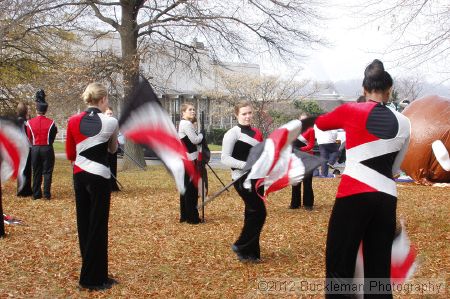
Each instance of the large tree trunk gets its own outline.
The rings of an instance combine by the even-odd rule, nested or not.
[[[139,56],[137,50],[137,40],[138,36],[136,18],[139,8],[134,5],[134,1],[125,1],[121,0],[122,8],[122,23],[119,30],[121,38],[123,73],[124,95],[127,100],[136,85],[137,85],[139,77]],[[138,163],[144,167],[146,164],[144,158],[143,151],[140,145],[135,144],[127,140],[125,146],[126,155],[124,155],[124,159],[123,170],[135,169],[139,168]],[[128,157],[129,154],[132,158]]]

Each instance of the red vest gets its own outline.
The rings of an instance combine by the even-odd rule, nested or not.
[[[46,117],[42,115],[39,115],[34,118],[30,119],[27,123],[27,134],[30,141],[33,146],[36,145],[42,146],[43,145],[52,145],[57,131],[56,126],[53,120]]]

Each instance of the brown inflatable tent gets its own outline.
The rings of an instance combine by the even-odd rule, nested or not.
[[[433,95],[416,100],[406,107],[403,114],[409,118],[411,123],[411,139],[409,147],[401,168],[403,171],[417,182],[423,184],[430,184],[435,182],[446,183],[450,183],[450,172],[444,170],[436,159],[431,146],[434,141],[441,140],[450,153],[450,99],[445,98]]]

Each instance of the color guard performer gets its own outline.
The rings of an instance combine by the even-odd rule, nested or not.
[[[381,61],[375,59],[365,70],[363,86],[366,103],[350,103],[342,105],[329,113],[318,117],[316,124],[320,130],[329,130],[341,128],[346,131],[346,145],[347,155],[346,166],[337,193],[329,224],[326,249],[326,276],[328,285],[340,285],[350,283],[354,275],[356,258],[361,241],[363,250],[365,287],[369,286],[369,280],[376,278],[385,280],[385,288],[389,290],[391,263],[391,253],[396,224],[397,190],[394,178],[400,171],[400,166],[408,146],[410,135],[410,123],[407,117],[385,106],[389,99],[393,83],[391,76],[385,70]],[[341,297],[343,295],[330,292],[326,294],[327,298]],[[392,293],[377,296],[385,298],[392,298]]]
[[[83,101],[88,105],[87,110],[71,117],[68,122],[66,148],[67,159],[73,163],[73,177],[76,201],[77,223],[82,264],[79,282],[80,287],[92,290],[100,290],[107,289],[117,282],[108,276],[108,223],[110,204],[111,186],[109,181],[111,174],[108,165],[108,153],[113,153],[117,151],[118,122],[114,117],[109,117],[104,114],[108,106],[108,96],[106,88],[101,83],[92,83],[87,86],[82,96]]]
[[[197,164],[198,154],[198,149],[197,145],[202,144],[203,136],[200,132],[198,135],[192,122],[196,120],[196,113],[194,105],[191,103],[183,103],[181,106],[181,110],[182,118],[179,124],[178,135],[185,146],[187,150],[187,156],[190,161],[194,161],[194,164]],[[180,222],[186,222],[190,224],[196,224],[200,223],[199,213],[197,208],[198,200],[198,186],[194,185],[187,174],[185,174],[185,182],[186,190],[184,194],[180,196]]]
[[[242,101],[236,105],[234,111],[238,124],[226,132],[223,139],[221,160],[224,165],[229,166],[232,170],[232,179],[235,180],[234,187],[245,203],[244,224],[242,231],[237,241],[232,245],[232,249],[236,254],[240,261],[260,262],[260,248],[259,239],[266,216],[266,210],[264,202],[258,194],[263,194],[263,186],[257,190],[255,189],[256,180],[251,180],[251,190],[244,188],[243,184],[247,176],[243,171],[251,148],[259,143],[263,141],[263,136],[258,129],[251,127],[252,117],[253,117],[251,104],[247,101]]]

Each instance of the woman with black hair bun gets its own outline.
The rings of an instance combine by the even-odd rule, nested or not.
[[[50,200],[51,198],[51,191],[52,177],[55,161],[55,155],[53,145],[58,131],[54,120],[45,116],[48,109],[48,105],[46,101],[46,93],[41,89],[35,94],[36,102],[36,110],[37,116],[29,120],[26,125],[27,135],[31,145],[32,184],[33,200],[41,199],[43,195],[45,199]],[[42,182],[43,180],[43,191],[41,188]]]
[[[326,249],[326,269],[327,285],[340,286],[352,283],[357,253],[361,241],[363,245],[365,287],[364,292],[368,295],[370,283],[376,278],[376,283],[385,290],[390,290],[391,251],[396,225],[397,190],[394,178],[398,173],[408,146],[410,135],[410,124],[408,119],[403,115],[386,107],[393,83],[391,76],[385,70],[381,61],[375,59],[364,71],[363,89],[366,102],[344,104],[327,114],[318,117],[316,124],[322,131],[341,128],[346,131],[346,143],[347,157],[346,166],[337,193],[329,224]],[[333,289],[327,288],[326,298],[343,296],[332,292]],[[392,294],[384,292],[382,298],[392,298]],[[379,292],[380,288],[372,291]]]

